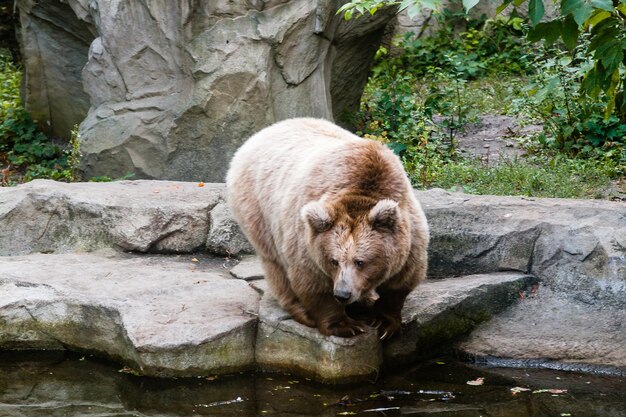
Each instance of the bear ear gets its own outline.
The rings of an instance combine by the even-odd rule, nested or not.
[[[301,217],[311,228],[314,232],[319,233],[329,230],[333,224],[333,220],[330,212],[320,201],[312,201],[301,208]]]
[[[396,201],[388,199],[381,200],[370,210],[368,218],[370,223],[374,229],[380,229],[393,230],[398,220],[399,213],[398,210],[398,204]]]

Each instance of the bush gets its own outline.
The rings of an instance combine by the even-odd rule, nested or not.
[[[11,60],[9,55],[6,51],[0,50],[0,165],[2,169],[2,185],[10,185],[38,178],[46,178],[69,181],[73,179],[75,170],[68,168],[68,153],[59,146],[55,144],[40,131],[28,112],[22,106],[19,93],[19,88],[21,80],[21,71]]]
[[[438,30],[431,36],[422,38],[410,32],[395,44],[403,51],[402,55],[396,58],[393,65],[418,76],[427,76],[436,68],[445,73],[456,73],[464,79],[471,79],[492,74],[508,74],[521,75],[533,72],[533,61],[534,49],[523,37],[525,29],[521,18],[517,17],[489,19],[467,19],[464,13],[455,13],[445,10],[438,16]],[[465,29],[457,30],[458,26]]]
[[[616,174],[626,174],[626,109],[616,106],[608,117],[605,113],[610,98],[605,94],[599,94],[595,97],[587,93],[582,84],[585,75],[593,65],[593,59],[586,54],[588,40],[583,40],[573,54],[553,47],[537,60],[538,71],[529,85],[522,89],[522,97],[513,100],[513,113],[523,112],[540,120],[543,124],[543,132],[527,144],[528,149],[535,154],[547,151],[556,151],[574,157],[589,159],[611,160],[616,166]]]

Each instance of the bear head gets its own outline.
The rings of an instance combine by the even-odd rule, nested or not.
[[[359,302],[371,305],[379,298],[375,289],[401,270],[408,257],[411,244],[410,222],[398,202],[388,199],[378,200],[361,196],[344,196],[332,202],[319,200],[310,202],[301,208],[301,217],[305,224],[307,252],[323,274],[332,279],[333,295],[342,304]]]

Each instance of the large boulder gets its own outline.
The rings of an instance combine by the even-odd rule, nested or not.
[[[393,16],[393,9],[381,11],[371,16],[348,22],[335,13],[339,4],[335,0],[301,1],[267,0],[238,2],[226,1],[198,2],[180,0],[164,3],[121,0],[70,0],[64,1],[18,0],[26,73],[26,103],[41,123],[60,136],[67,136],[72,125],[86,118],[81,124],[83,171],[87,177],[105,175],[116,178],[132,173],[138,178],[185,180],[223,181],[232,154],[248,136],[275,121],[297,116],[314,116],[341,121],[346,112],[357,108],[373,57],[387,23]]]
[[[217,272],[204,270],[189,259],[146,258],[140,257],[127,258],[114,255],[74,254],[52,255],[37,254],[19,257],[0,257],[0,291],[3,295],[0,304],[0,349],[70,349],[93,353],[123,362],[142,373],[157,376],[186,376],[233,372],[252,368],[254,364],[254,345],[259,295],[243,281],[223,278]]]
[[[89,47],[96,36],[96,28],[87,10],[87,1],[77,2],[23,0],[18,2],[20,19],[20,42],[24,69],[23,86],[23,100],[27,109],[45,132],[54,136],[68,138],[73,127],[83,121],[90,107],[90,98],[83,87],[82,78],[82,70],[87,61]]]
[[[118,250],[145,253],[188,253],[208,249],[214,253],[234,255],[252,252],[252,248],[225,209],[223,185],[159,181],[123,181],[106,184],[96,183],[79,183],[67,184],[46,180],[36,180],[14,188],[0,188],[0,256],[26,254],[36,252],[82,252],[111,247]]]
[[[622,308],[626,294],[626,206],[622,203],[596,200],[547,199],[516,197],[478,196],[435,190],[417,193],[428,218],[432,236],[429,252],[429,275],[436,277],[442,277],[507,270],[525,271],[540,277],[546,286],[593,304],[611,304]]]

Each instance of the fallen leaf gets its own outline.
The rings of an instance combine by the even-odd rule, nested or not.
[[[543,393],[558,394],[562,394],[567,392],[567,389],[540,389],[532,392],[534,394]]]
[[[532,391],[528,388],[522,387],[512,387],[514,388],[510,388],[510,392],[511,391],[513,395],[517,394],[521,392],[523,392]]]
[[[205,185],[205,183],[203,182],[199,182],[198,185],[198,187],[204,187]]]
[[[469,381],[466,382],[467,385],[475,386],[479,386],[484,384],[485,377],[480,377],[479,378]]]
[[[193,258],[192,257],[191,262],[199,262],[197,258]]]

